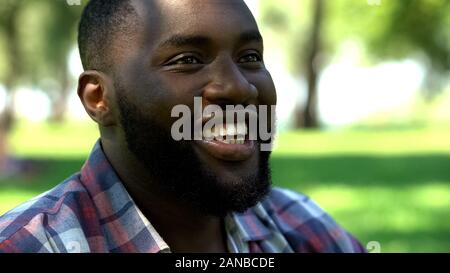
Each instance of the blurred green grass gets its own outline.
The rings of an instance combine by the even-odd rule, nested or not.
[[[438,127],[433,128],[389,130],[304,131],[282,133],[277,139],[277,144],[271,161],[274,185],[290,188],[309,195],[337,220],[343,226],[355,235],[364,244],[374,240],[380,242],[382,252],[450,252],[450,178],[450,129]],[[15,178],[0,182],[0,215],[20,203],[52,187],[73,173],[80,169],[98,136],[96,127],[91,123],[69,123],[61,125],[21,123],[14,132],[10,142],[15,155],[21,158],[34,160],[43,168],[37,176]]]

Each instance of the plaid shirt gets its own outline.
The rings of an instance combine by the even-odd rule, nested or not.
[[[81,171],[49,191],[19,206],[0,217],[0,252],[148,252],[171,252],[169,247],[141,212],[125,189],[122,183],[104,154],[100,142],[97,142],[90,156]],[[225,218],[229,252],[248,253],[268,252],[272,253],[291,252],[365,252],[363,248],[353,237],[340,227],[321,209],[313,201],[302,195],[285,189],[273,188],[267,197],[257,205],[243,213],[232,213]]]

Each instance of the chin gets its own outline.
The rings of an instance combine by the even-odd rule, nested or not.
[[[202,167],[206,183],[201,191],[198,206],[202,208],[205,213],[217,216],[223,216],[232,212],[242,212],[254,206],[266,196],[270,190],[271,185],[270,170],[268,164],[268,155],[260,155],[260,153],[255,153],[252,157],[245,161],[239,162],[234,162],[224,161],[212,158],[204,159],[205,155],[198,156],[202,163]]]

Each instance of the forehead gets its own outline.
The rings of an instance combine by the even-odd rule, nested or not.
[[[173,35],[194,35],[199,34],[214,38],[223,38],[236,37],[241,33],[258,29],[255,19],[246,5],[243,0],[155,0],[151,1],[141,0],[135,0],[134,4],[145,27],[143,33],[148,39],[154,42],[160,41]]]

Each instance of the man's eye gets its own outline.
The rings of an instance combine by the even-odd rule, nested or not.
[[[239,61],[239,63],[250,63],[261,62],[262,60],[262,59],[259,54],[255,53],[251,53],[253,54],[244,55],[246,56],[240,58]]]
[[[173,61],[168,64],[171,65],[185,65],[183,64],[192,65],[199,64],[201,63],[199,59],[193,56],[187,56],[180,58]]]

